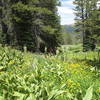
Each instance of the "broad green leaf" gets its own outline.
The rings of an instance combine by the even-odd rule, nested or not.
[[[57,91],[59,90],[56,90],[52,91],[52,92],[48,100],[55,100],[56,97],[66,92],[66,91],[61,90]]]
[[[35,96],[33,96],[35,95],[31,93],[27,99],[25,100],[36,100]]]
[[[73,95],[72,94],[68,92],[67,95],[68,98],[73,99]]]
[[[91,100],[92,99],[93,91],[93,85],[91,86],[87,89],[85,97],[84,96],[83,100]]]
[[[0,100],[4,100],[4,97],[0,96]]]
[[[18,97],[18,100],[23,100],[23,99],[25,95],[21,93],[17,92],[14,92],[14,96]]]

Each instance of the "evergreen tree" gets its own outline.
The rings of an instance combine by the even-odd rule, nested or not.
[[[60,25],[59,18],[57,14],[57,10],[56,6],[58,5],[59,1],[57,0],[20,0],[12,0],[4,1],[6,0],[1,0],[0,3],[0,16],[1,22],[0,22],[2,34],[3,34],[5,38],[1,38],[6,42],[4,43],[13,46],[17,46],[21,49],[24,47],[22,46],[26,46],[28,50],[32,51],[36,51],[38,52],[41,51],[39,50],[44,51],[45,47],[49,48],[48,49],[53,49],[52,52],[54,52],[56,47],[59,46],[60,40]],[[52,50],[48,51],[50,52]]]
[[[53,51],[51,52],[55,52],[57,45],[58,47],[61,42],[61,34],[59,34],[61,29],[60,24],[59,17],[57,13],[57,8],[55,7],[59,5],[59,1],[57,0],[47,0],[49,1],[45,0],[41,0],[41,7],[44,7],[50,11],[52,12],[48,15],[46,14],[45,13],[43,18],[44,26],[43,25],[42,29],[43,34],[41,34],[41,37],[46,41],[47,47],[48,52]]]
[[[95,9],[92,11],[91,18],[91,22],[92,36],[91,36],[95,41],[96,43],[100,42],[100,6],[99,8],[100,5],[97,5]],[[100,0],[96,0],[98,1]]]
[[[96,16],[95,11],[97,7],[97,1],[99,0],[75,0],[74,3],[76,6],[75,10],[76,12],[76,24],[79,28],[78,31],[81,31],[83,34],[83,51],[94,50],[95,48],[95,38],[91,37],[94,35],[92,34],[96,34],[93,32],[93,21],[96,19],[91,20],[91,19],[95,14]]]

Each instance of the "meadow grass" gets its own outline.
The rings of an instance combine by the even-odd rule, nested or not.
[[[96,100],[100,100],[100,71],[99,69],[100,65],[100,61],[98,52],[84,52],[80,51],[82,50],[81,46],[77,45],[79,46],[64,46],[60,48],[61,52],[58,50],[56,55],[42,54],[33,54],[29,52],[23,52],[16,50],[12,49],[9,47],[3,47],[5,48],[0,47],[0,100]],[[91,92],[93,88],[93,93],[91,93]],[[87,99],[86,99],[87,97],[91,97]],[[88,91],[87,93],[85,92]]]

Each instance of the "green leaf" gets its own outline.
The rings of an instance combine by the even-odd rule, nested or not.
[[[23,99],[25,95],[21,93],[17,92],[14,92],[14,96],[18,97],[18,100],[23,100]]]
[[[56,97],[66,92],[66,91],[61,90],[57,91],[59,90],[53,90],[48,100],[55,100]]]
[[[0,100],[4,100],[4,97],[0,96]]]
[[[73,99],[73,95],[72,94],[68,92],[67,95],[68,98]]]
[[[33,96],[35,95],[31,93],[27,99],[25,100],[36,100],[35,96]]]
[[[87,90],[85,97],[84,96],[83,100],[91,100],[92,99],[93,91],[93,86],[94,85],[90,86]]]

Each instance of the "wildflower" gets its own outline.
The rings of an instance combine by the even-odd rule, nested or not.
[[[100,93],[100,87],[97,87],[99,88],[95,91],[98,93]]]
[[[77,67],[81,65],[78,64],[70,64],[71,67]]]
[[[14,61],[12,60],[7,64],[10,65],[14,64]]]
[[[68,79],[67,82],[68,87],[72,86],[74,82],[70,79]]]
[[[80,83],[76,83],[77,87],[80,87]]]

